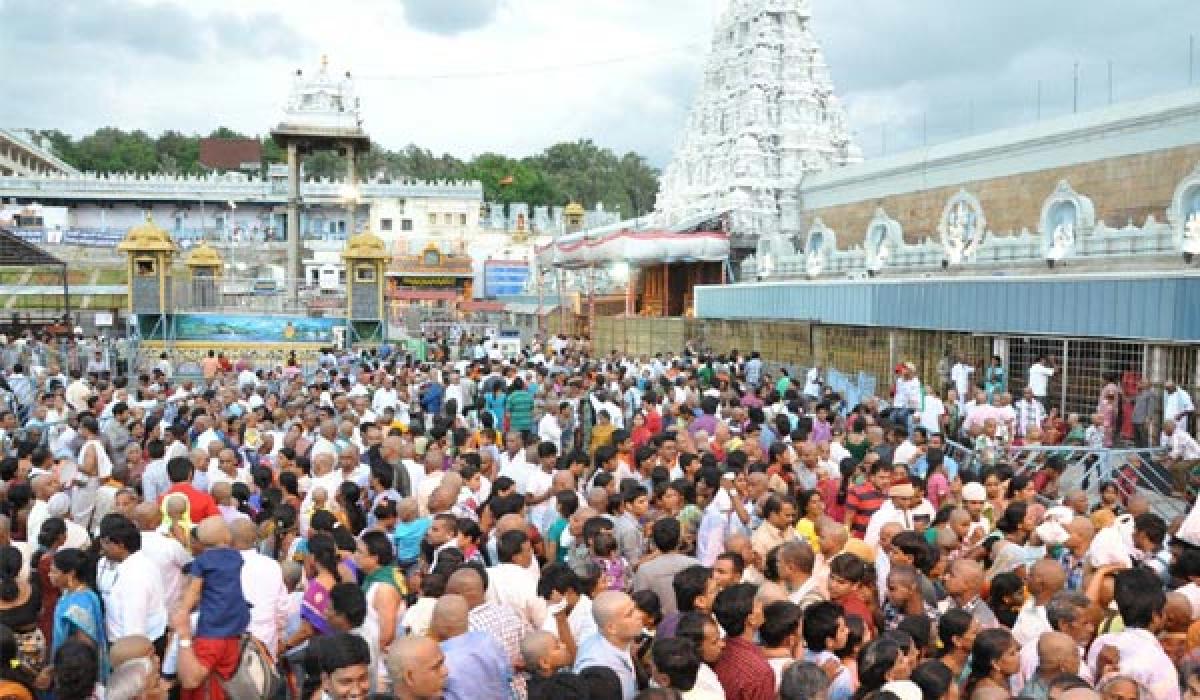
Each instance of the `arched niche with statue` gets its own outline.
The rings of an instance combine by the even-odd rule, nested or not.
[[[881,271],[904,245],[902,225],[892,218],[881,207],[876,209],[875,215],[867,226],[864,242],[864,248],[866,255],[866,264],[868,272],[873,274]]]
[[[1051,265],[1075,255],[1077,244],[1082,238],[1092,233],[1096,226],[1094,206],[1090,198],[1076,192],[1066,180],[1062,180],[1051,195],[1044,201],[1039,222],[1039,227],[1045,256]]]
[[[943,265],[957,265],[970,260],[982,245],[987,229],[987,221],[980,200],[974,195],[964,189],[961,190],[947,201],[939,221],[938,231],[943,252]]]
[[[805,258],[806,274],[811,277],[818,276],[827,269],[830,259],[837,249],[836,233],[831,229],[818,217],[815,220],[808,233],[803,251]]]
[[[1194,256],[1200,255],[1200,163],[1198,163],[1191,173],[1180,182],[1174,193],[1171,205],[1167,213],[1178,246],[1186,261],[1190,262]]]

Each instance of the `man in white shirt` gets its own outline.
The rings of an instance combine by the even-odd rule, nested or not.
[[[125,518],[109,521],[101,537],[101,546],[106,558],[116,564],[109,593],[106,599],[106,630],[109,640],[134,635],[140,635],[154,641],[165,635],[168,621],[163,581],[160,577],[160,571],[151,558],[141,551],[141,534],[133,522]]]
[[[946,413],[946,409],[943,401],[937,396],[931,393],[924,396],[921,409],[919,414],[921,427],[924,427],[930,434],[942,432],[942,418]]]
[[[372,399],[372,409],[378,414],[382,414],[383,410],[387,408],[395,408],[399,400],[399,394],[394,387],[393,379],[389,375],[385,375],[381,387],[375,389]]]
[[[328,454],[332,456],[336,459],[338,452],[335,442],[337,435],[337,427],[333,420],[326,420],[321,423],[317,437],[310,451],[310,460],[315,460],[319,454]]]
[[[158,531],[162,518],[162,513],[154,502],[147,501],[135,507],[134,517],[141,531],[141,553],[152,561],[157,569],[157,574],[163,586],[164,602],[168,610],[173,609],[180,601],[184,588],[185,578],[182,570],[193,558],[178,540],[167,536]]]
[[[533,559],[533,553],[527,534],[520,530],[511,530],[500,535],[497,540],[497,553],[500,564],[488,569],[488,579],[487,600],[510,606],[524,621],[535,629],[542,629],[547,617],[546,601],[537,594],[538,577],[530,567]]]
[[[1188,493],[1190,485],[1190,478],[1193,468],[1200,464],[1200,445],[1189,433],[1180,429],[1173,419],[1165,419],[1163,426],[1162,445],[1168,449],[1168,454],[1163,459],[1163,463],[1172,474],[1176,490],[1182,493]]]
[[[1044,404],[1048,393],[1048,387],[1050,379],[1056,372],[1055,361],[1044,356],[1039,358],[1029,369],[1029,377],[1027,386],[1032,389],[1033,395]]]
[[[569,417],[570,407],[569,402],[560,402],[557,412],[547,411],[539,421],[537,432],[540,441],[553,443],[558,450],[562,451],[563,416]]]
[[[971,376],[975,371],[974,367],[959,359],[951,369],[951,379],[958,393],[960,401],[966,400],[970,395],[970,382]]]
[[[514,481],[518,493],[526,494],[528,476],[530,472],[537,467],[528,463],[525,457],[525,451],[521,443],[521,437],[519,433],[511,432],[505,436],[505,450],[500,456],[498,466],[498,476],[507,476]]]
[[[1023,391],[1022,399],[1018,400],[1014,405],[1016,416],[1015,426],[1017,437],[1025,437],[1031,427],[1040,427],[1046,416],[1044,405],[1038,400],[1032,387],[1028,385]]]
[[[1012,629],[1014,637],[1020,647],[1036,643],[1043,633],[1053,631],[1047,616],[1046,606],[1054,595],[1064,589],[1066,578],[1066,572],[1056,559],[1041,558],[1030,567],[1027,584],[1030,596],[1022,608]]]
[[[1181,388],[1172,380],[1168,380],[1164,386],[1164,403],[1163,418],[1174,420],[1178,429],[1183,432],[1188,432],[1189,418],[1195,409],[1193,401],[1187,392]]]
[[[820,366],[818,363],[807,371],[805,377],[805,383],[803,389],[804,394],[815,398],[819,398],[821,394],[820,373]]]
[[[273,559],[256,552],[256,530],[253,522],[247,519],[240,519],[231,524],[232,547],[239,550],[242,556],[241,581],[243,596],[250,605],[251,619],[248,631],[266,647],[272,654],[276,653],[287,619],[290,606],[288,590],[283,581],[281,565]]]

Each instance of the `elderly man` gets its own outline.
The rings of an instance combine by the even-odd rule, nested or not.
[[[593,605],[593,612],[598,632],[583,640],[578,650],[574,666],[576,673],[592,666],[606,667],[616,672],[621,684],[621,700],[633,700],[637,693],[637,683],[631,655],[632,644],[642,632],[642,622],[641,615],[633,601],[627,594],[616,591],[606,591],[596,596]]]
[[[127,661],[114,669],[107,682],[105,697],[111,700],[166,700],[171,685],[163,679],[155,662],[148,658],[136,658]]]

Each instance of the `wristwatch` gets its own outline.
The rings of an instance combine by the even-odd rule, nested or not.
[[[189,649],[193,646],[193,642],[191,638],[180,638],[178,644],[181,649]]]

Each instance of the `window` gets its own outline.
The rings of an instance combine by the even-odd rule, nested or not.
[[[437,225],[437,217],[435,213],[429,213],[428,216],[429,223],[432,227]]]
[[[452,225],[453,221],[453,215],[449,213],[445,213],[443,217],[444,224],[448,226]]]
[[[459,214],[459,225],[462,226],[466,226],[467,223],[467,219],[466,214]]]
[[[401,215],[405,214],[406,203],[406,199],[397,199],[397,205],[399,212]]]
[[[381,231],[393,231],[393,220],[389,218],[385,218],[380,220],[380,227]]]
[[[363,283],[370,283],[375,281],[375,268],[370,265],[362,265],[356,267],[356,282]]]
[[[152,259],[138,259],[136,262],[136,273],[140,276],[151,276],[155,274],[155,261]]]
[[[315,285],[319,284],[320,278],[320,274],[321,274],[319,269],[314,268],[311,271],[312,284]]]
[[[215,219],[215,228],[222,231],[225,227],[225,218],[222,216],[216,216]]]
[[[401,230],[407,232],[411,232],[413,229],[413,223],[412,219],[406,219],[401,219]]]
[[[344,285],[346,282],[346,269],[342,269],[338,271],[338,283]]]

